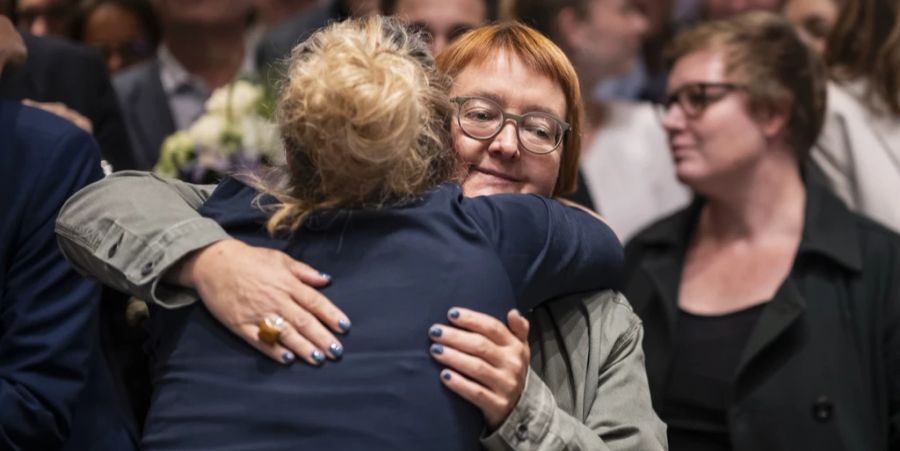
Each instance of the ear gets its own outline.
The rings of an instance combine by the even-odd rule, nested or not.
[[[581,43],[585,39],[582,25],[583,21],[580,16],[575,7],[570,7],[561,8],[556,17],[555,22],[556,32],[559,37],[561,46],[565,49],[576,49],[581,47]]]
[[[774,109],[759,114],[757,119],[766,138],[771,140],[783,134],[790,118],[791,110],[790,105]]]

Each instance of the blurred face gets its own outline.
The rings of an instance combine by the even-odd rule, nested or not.
[[[794,25],[802,39],[819,54],[824,54],[827,37],[836,22],[838,13],[838,7],[834,0],[789,0],[785,6],[783,12],[786,18]]]
[[[122,69],[142,61],[152,56],[154,50],[148,41],[143,28],[139,20],[133,13],[114,4],[108,3],[95,9],[86,20],[84,32],[84,42],[98,49],[104,57],[109,73],[114,73]]]
[[[46,35],[65,36],[67,32],[68,22],[74,11],[74,3],[69,0],[19,0],[16,9],[18,17],[18,27],[23,30],[35,35]]]
[[[486,140],[474,139],[462,131],[455,117],[450,128],[454,148],[469,168],[469,173],[463,184],[464,193],[468,196],[487,195],[499,193],[534,193],[550,197],[556,182],[560,167],[561,146],[551,153],[538,155],[525,150],[520,144],[514,122],[508,121],[494,138]],[[517,56],[503,52],[474,63],[464,69],[455,79],[450,93],[451,97],[464,96],[477,96],[491,99],[507,112],[521,115],[530,112],[545,112],[564,120],[567,107],[562,88],[550,78],[535,72],[524,65]]]
[[[589,3],[586,17],[574,19],[569,31],[564,31],[569,37],[569,42],[575,60],[579,62],[579,71],[593,70],[606,75],[617,75],[627,72],[638,58],[643,38],[650,27],[647,19],[632,0],[595,0]]]
[[[487,13],[484,0],[399,0],[396,4],[394,14],[406,23],[412,24],[426,32],[430,39],[430,47],[433,55],[437,55],[445,49],[449,43],[469,29],[479,26],[487,21]]]
[[[243,26],[244,21],[249,13],[252,5],[250,0],[154,0],[154,4],[164,27],[177,27],[181,28],[188,27],[212,27],[239,24]]]
[[[701,193],[747,168],[764,155],[769,137],[763,127],[745,108],[745,95],[741,87],[741,81],[726,74],[726,62],[723,52],[706,50],[688,54],[677,60],[670,75],[667,88],[669,99],[668,106],[663,118],[663,125],[667,132],[678,179]]]
[[[763,10],[773,12],[779,12],[785,0],[706,0],[704,7],[705,16],[709,19],[720,19],[751,10]]]

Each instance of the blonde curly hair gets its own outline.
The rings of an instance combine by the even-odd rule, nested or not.
[[[286,162],[277,183],[258,185],[263,193],[272,195],[278,201],[266,226],[271,234],[295,231],[312,211],[330,208],[380,208],[410,200],[428,189],[457,176],[459,169],[458,158],[449,145],[449,120],[452,110],[448,97],[449,78],[436,71],[424,40],[395,19],[373,16],[333,24],[315,33],[291,52],[287,75],[280,92],[275,114],[286,149]]]

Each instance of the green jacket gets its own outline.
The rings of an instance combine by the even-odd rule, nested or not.
[[[532,362],[523,394],[507,421],[490,436],[483,437],[483,445],[490,450],[637,450],[646,451],[666,449],[665,427],[651,408],[641,344],[644,329],[623,296],[611,290],[585,296],[574,296],[547,303],[530,313]],[[79,269],[118,289],[170,308],[186,305],[196,300],[195,292],[161,282],[161,275],[186,254],[229,236],[213,220],[199,216],[195,211],[211,193],[215,186],[196,186],[140,172],[126,171],[111,176],[80,191],[65,204],[57,221],[56,230],[63,253]]]

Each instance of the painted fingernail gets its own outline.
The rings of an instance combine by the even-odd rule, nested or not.
[[[429,335],[433,337],[440,337],[442,334],[442,330],[439,326],[434,326],[429,329]]]
[[[319,272],[320,276],[330,281],[332,278],[333,277],[329,274],[324,272]]]
[[[322,352],[318,350],[314,350],[311,354],[312,359],[313,359],[317,364],[322,362],[325,360],[325,356]]]
[[[342,333],[346,333],[350,329],[351,325],[350,321],[345,319],[340,319],[338,322],[338,326],[340,330]]]
[[[332,343],[329,347],[329,349],[334,357],[338,358],[342,356],[344,349],[340,344],[336,343]]]
[[[444,380],[448,380],[448,382],[451,378],[451,372],[450,374],[449,370],[444,370],[441,372],[441,376]]]
[[[284,351],[281,356],[282,358],[283,363],[289,364],[291,363],[295,360],[295,356],[292,352],[288,351]]]
[[[451,309],[449,312],[449,317],[453,319],[457,319],[460,317],[460,313],[459,310],[455,309]]]
[[[435,354],[441,354],[445,351],[443,345],[439,344],[433,344],[431,347],[431,352]]]

